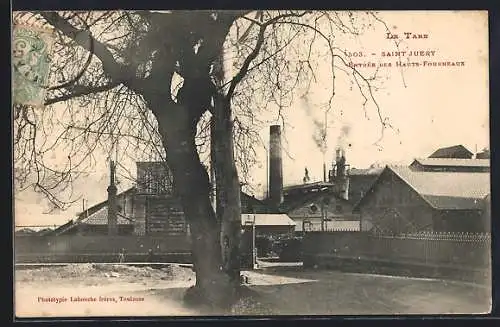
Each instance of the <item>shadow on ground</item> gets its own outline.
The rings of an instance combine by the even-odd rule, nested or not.
[[[461,314],[486,313],[490,311],[491,291],[488,287],[452,281],[408,278],[327,271],[305,271],[298,269],[287,269],[283,271],[272,269],[257,272],[253,271],[243,273],[249,277],[249,288],[257,292],[257,297],[237,305],[232,314],[251,315],[383,315],[406,314]],[[168,300],[181,301],[186,288],[172,288],[168,289],[153,289],[151,294]],[[201,309],[200,315],[218,315],[223,313]]]
[[[249,316],[270,315],[386,315],[409,314],[461,314],[484,313],[490,311],[491,287],[453,281],[397,277],[322,270],[306,270],[301,267],[275,267],[243,272],[248,278],[247,286],[252,296],[242,300],[234,306],[232,312],[215,312],[207,308],[194,308],[186,306],[183,300],[186,289],[194,284],[194,274],[190,268],[176,267],[161,269],[116,266],[104,267],[97,265],[72,265],[67,267],[50,268],[16,271],[16,309],[30,316],[38,316],[42,313],[47,316],[111,315],[116,316],[148,316],[245,315]],[[67,302],[63,304],[37,302],[37,296],[76,296],[118,296],[133,295],[145,297],[144,302],[110,304],[102,303],[76,304]]]

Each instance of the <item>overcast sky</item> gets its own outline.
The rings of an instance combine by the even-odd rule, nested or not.
[[[366,104],[366,113],[363,109],[363,98],[345,73],[336,70],[336,95],[328,117],[327,150],[324,157],[312,137],[317,131],[314,121],[324,120],[324,112],[317,105],[316,99],[325,99],[330,92],[331,78],[328,61],[319,70],[318,82],[308,97],[297,99],[292,107],[286,110],[287,123],[283,131],[285,153],[283,157],[285,185],[301,182],[305,166],[309,170],[312,180],[322,179],[322,164],[325,156],[327,166],[331,166],[335,148],[339,143],[339,135],[343,135],[342,142],[347,152],[347,161],[352,167],[363,168],[375,163],[410,163],[415,157],[426,157],[439,147],[462,144],[472,151],[489,146],[488,63],[487,14],[477,12],[397,12],[393,11],[379,14],[390,29],[401,37],[399,51],[423,51],[435,55],[415,58],[411,62],[419,62],[421,66],[402,69],[394,66],[397,57],[383,57],[381,52],[396,51],[394,40],[386,38],[385,26],[381,26],[355,39],[338,37],[348,52],[363,52],[365,58],[353,59],[354,63],[370,63],[391,62],[391,68],[378,68],[379,79],[373,83],[380,88],[373,92],[382,114],[394,128],[386,130],[382,139],[376,144],[381,135],[381,126],[372,101]],[[68,210],[51,215],[43,214],[43,204],[40,197],[30,193],[16,195],[15,212],[16,225],[31,225],[60,224],[72,218],[82,207],[81,201]],[[107,169],[97,170],[86,181],[77,181],[76,192],[85,196],[91,205],[106,199]],[[263,146],[258,154],[261,164],[254,167],[251,182],[257,196],[261,196],[266,188],[266,152]],[[464,62],[464,66],[444,67],[438,66],[422,67],[423,61],[434,62],[452,61]],[[429,35],[426,39],[404,39],[404,32]],[[260,133],[264,143],[268,142],[269,127],[264,127]],[[377,68],[359,68],[360,72],[370,76]],[[120,188],[127,188],[131,183],[124,178]],[[127,162],[130,167],[134,170],[133,163]],[[106,163],[103,155],[103,169]],[[402,61],[409,59],[403,56]]]

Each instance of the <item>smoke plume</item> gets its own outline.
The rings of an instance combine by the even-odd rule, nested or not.
[[[343,125],[340,131],[339,135],[337,139],[337,148],[338,148],[345,151],[347,144],[350,131],[350,126],[346,125]]]
[[[326,128],[325,123],[315,117],[312,111],[307,95],[301,97],[302,106],[307,115],[311,118],[314,126],[314,129],[312,134],[312,138],[315,144],[321,152],[323,154],[325,154],[327,150],[327,132]]]

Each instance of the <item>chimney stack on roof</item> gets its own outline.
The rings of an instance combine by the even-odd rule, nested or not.
[[[330,174],[330,182],[335,183],[334,189],[337,195],[346,200],[348,200],[349,186],[348,166],[346,163],[345,151],[339,147],[336,150],[336,155],[335,164]]]
[[[269,196],[270,204],[276,208],[283,202],[283,177],[282,158],[281,135],[281,129],[280,125],[272,125],[270,127],[269,162]]]

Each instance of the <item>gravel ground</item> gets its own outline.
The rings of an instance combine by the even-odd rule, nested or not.
[[[17,270],[16,275],[16,281],[24,283],[33,283],[38,284],[63,279],[74,279],[78,281],[85,277],[85,283],[93,283],[98,284],[102,283],[103,278],[115,278],[121,281],[129,281],[134,282],[139,278],[144,279],[186,281],[194,280],[195,276],[192,270],[175,265],[171,265],[160,268],[153,268],[149,266],[143,266],[141,267],[128,265],[88,263],[89,264],[71,264],[64,266],[43,267],[32,269]]]
[[[306,271],[299,267],[286,269],[273,268],[243,272],[248,278],[248,288],[257,293],[257,297],[243,300],[236,304],[231,312],[235,315],[348,315],[403,314],[485,313],[490,310],[491,290],[487,287],[448,281],[356,274],[331,271]],[[195,277],[192,270],[174,265],[159,269],[121,265],[83,264],[74,264],[67,266],[17,270],[15,276],[15,306],[17,317],[121,316],[191,316],[222,313],[195,310],[184,306],[182,299],[185,290],[194,284]]]

